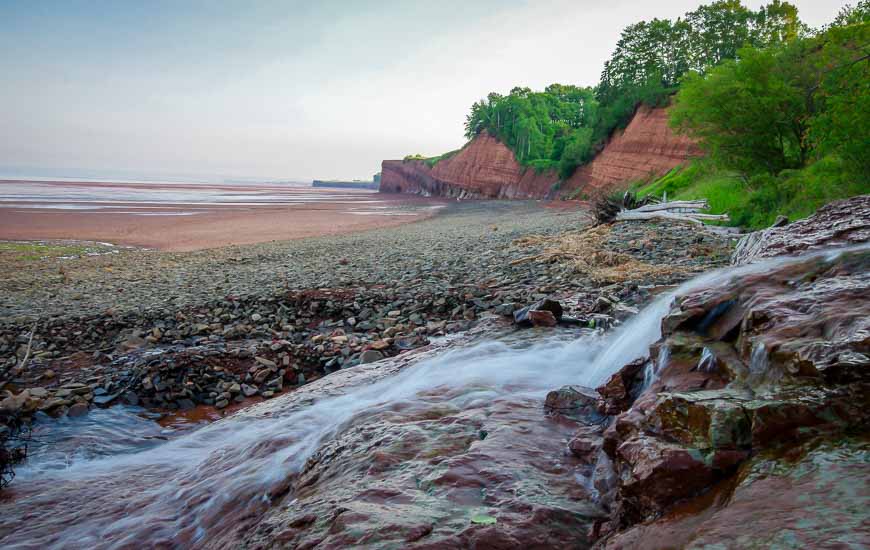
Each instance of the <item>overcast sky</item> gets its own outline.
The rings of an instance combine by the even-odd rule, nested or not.
[[[296,179],[325,178],[367,178],[380,169],[380,160],[415,153],[434,155],[462,146],[464,118],[471,103],[492,91],[505,93],[516,84],[538,89],[555,82],[593,86],[623,27],[644,18],[674,18],[698,6],[700,0],[521,0],[353,1],[323,0],[250,2],[210,0],[75,1],[0,0],[0,167],[32,167],[38,169],[127,171],[139,174],[187,174]],[[791,0],[811,27],[827,23],[846,2],[839,0]],[[764,2],[743,1],[755,9]]]

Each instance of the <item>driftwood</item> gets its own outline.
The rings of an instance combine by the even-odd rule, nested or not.
[[[709,205],[705,199],[699,200],[662,202],[655,204],[647,204],[631,210],[622,210],[616,214],[615,221],[634,221],[659,219],[675,221],[682,221],[700,225],[703,224],[703,220],[718,221],[729,221],[727,213],[718,215],[702,213],[698,211],[708,209]]]
[[[705,198],[700,200],[662,202],[655,204],[648,204],[632,210],[638,212],[649,212],[666,210],[683,209],[699,210],[710,208]]]
[[[34,323],[31,329],[29,338],[24,358],[18,364],[9,367],[0,374],[0,389],[4,388],[8,382],[7,376],[14,366],[15,372],[19,372],[25,368],[29,359],[31,353],[33,340],[37,326],[38,320],[34,322]]]

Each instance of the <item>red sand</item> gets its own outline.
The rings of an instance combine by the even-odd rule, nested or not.
[[[440,205],[443,201],[412,196],[377,194],[376,198],[388,207],[385,214],[355,215],[347,213],[349,205],[329,202],[301,205],[254,206],[243,210],[213,205],[209,207],[209,211],[192,216],[140,216],[121,213],[96,214],[92,212],[46,209],[17,210],[14,206],[0,207],[0,239],[9,240],[70,239],[109,242],[116,244],[140,246],[175,251],[187,251],[231,245],[248,244],[354,232],[370,229],[395,226],[429,217],[438,210],[424,207]],[[413,215],[388,215],[389,212],[407,212],[396,208],[405,205],[420,207]],[[162,210],[186,210],[182,207],[169,207]]]

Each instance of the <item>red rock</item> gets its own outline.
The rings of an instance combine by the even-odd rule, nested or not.
[[[528,318],[531,322],[533,326],[542,327],[553,327],[557,325],[557,320],[551,311],[534,310],[528,312]]]
[[[626,365],[617,372],[613,374],[607,382],[595,390],[602,396],[598,403],[599,411],[603,414],[614,415],[627,410],[631,403],[632,394],[636,388],[638,392],[643,380],[642,372],[647,362],[647,358],[641,358]]]
[[[752,233],[741,239],[734,252],[733,263],[740,265],[775,256],[795,254],[826,247],[845,246],[867,242],[870,238],[870,195],[863,195],[829,204],[821,208],[812,216],[784,226],[775,225],[765,230]]]
[[[604,194],[624,187],[631,182],[661,176],[690,159],[702,155],[701,150],[692,139],[674,133],[669,126],[667,108],[652,108],[641,105],[624,131],[617,130],[600,153],[590,163],[579,168],[562,186],[563,195],[581,189],[588,197]]]

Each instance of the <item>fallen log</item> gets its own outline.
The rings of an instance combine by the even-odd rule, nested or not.
[[[728,214],[715,215],[711,214],[685,213],[680,214],[662,211],[646,212],[641,212],[634,210],[632,211],[623,211],[618,213],[616,217],[616,221],[638,221],[658,219],[662,219],[674,221],[684,221],[700,225],[704,222],[700,220],[729,221]]]
[[[678,201],[664,202],[644,205],[630,211],[639,212],[644,212],[663,211],[679,209],[685,209],[702,210],[710,208],[706,199],[701,199],[699,200]]]

